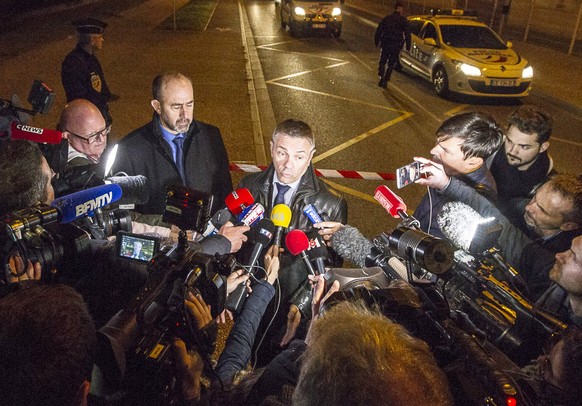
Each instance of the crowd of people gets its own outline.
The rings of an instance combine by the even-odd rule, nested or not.
[[[240,266],[225,278],[227,295],[242,284],[248,289],[245,302],[235,315],[224,348],[215,361],[208,364],[204,350],[181,333],[171,338],[172,395],[149,401],[188,405],[202,404],[391,405],[439,405],[470,404],[455,383],[437,344],[425,341],[379,308],[355,299],[324,307],[346,287],[307,266],[304,258],[292,254],[283,244],[264,246],[255,272]],[[547,351],[531,364],[502,369],[517,380],[528,378],[538,405],[576,405],[582,397],[582,203],[582,174],[557,173],[549,153],[552,117],[537,106],[522,105],[509,115],[506,129],[486,113],[460,113],[442,122],[429,158],[417,157],[423,176],[414,183],[428,189],[412,214],[423,232],[445,239],[437,217],[448,202],[463,202],[484,217],[494,217],[503,228],[494,244],[523,279],[521,295],[533,308],[543,310],[568,327],[548,336]],[[139,394],[106,387],[110,380],[103,365],[104,348],[109,348],[115,360],[124,359],[117,347],[104,346],[99,332],[117,312],[128,307],[151,277],[150,268],[112,256],[115,244],[110,240],[91,241],[89,248],[78,253],[78,277],[59,277],[59,268],[41,269],[40,260],[13,240],[23,238],[15,231],[16,237],[3,236],[2,295],[0,302],[0,395],[5,405],[118,404],[146,404]],[[214,195],[210,215],[218,212],[233,189],[227,152],[218,127],[195,120],[192,80],[179,72],[165,72],[152,81],[153,119],[121,139],[111,173],[146,177],[147,201],[135,205],[131,212],[133,233],[157,234],[179,250],[187,234],[164,221],[168,186],[180,186]],[[2,140],[0,146],[0,214],[5,219],[26,208],[34,219],[55,199],[54,185],[60,179],[76,180],[76,176],[107,178],[103,166],[113,119],[106,104],[116,98],[109,90],[95,52],[101,48],[105,23],[92,19],[76,21],[79,40],[77,48],[67,56],[61,70],[68,103],[62,111],[59,127],[64,140],[51,148],[22,140]],[[348,208],[345,198],[317,178],[312,162],[317,139],[307,122],[289,118],[276,126],[270,141],[271,164],[264,171],[244,177],[235,190],[246,188],[264,209],[264,216],[270,219],[276,205],[286,205],[292,215],[287,230],[301,230],[326,244],[325,268],[342,268],[345,260],[334,249],[334,239],[348,227]],[[248,264],[255,246],[249,235],[252,227],[233,220],[221,223],[215,235],[190,234],[189,249],[212,256],[234,254],[238,264]],[[381,45],[380,86],[385,87],[395,65],[395,50],[408,43],[406,27],[399,27],[401,8],[383,22],[376,35],[376,45]],[[194,334],[208,333],[217,322],[201,291],[185,288],[176,306]],[[427,295],[414,280],[397,280],[384,287],[403,296],[411,313],[425,308]],[[458,325],[469,332],[467,341],[486,341],[486,334],[467,319]],[[18,230],[41,234],[43,224],[23,222]],[[324,221],[314,223],[304,212],[313,207]],[[398,41],[391,45],[386,29],[399,28]],[[141,243],[134,244],[131,259],[142,259]],[[129,338],[120,351],[129,353],[137,344]],[[451,321],[445,313],[446,322],[434,321],[438,332]],[[64,240],[71,236],[57,228],[55,232]],[[74,183],[82,189],[86,179]]]

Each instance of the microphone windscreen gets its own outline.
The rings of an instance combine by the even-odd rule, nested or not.
[[[289,225],[292,217],[291,210],[287,205],[283,204],[278,204],[273,207],[271,214],[271,219],[276,227],[280,227],[287,228]]]
[[[268,245],[272,238],[275,231],[275,227],[273,223],[270,219],[266,219],[264,218],[259,221],[257,225],[253,230],[253,238],[254,242],[260,244],[264,247]]]
[[[245,209],[239,216],[239,221],[247,226],[251,226],[264,217],[264,207],[259,203],[255,203]]]
[[[447,202],[442,208],[437,217],[437,221],[445,237],[449,240],[458,248],[468,251],[470,247],[477,225],[483,220],[482,216],[469,206],[460,202]]]
[[[303,212],[313,224],[321,223],[323,220],[319,213],[313,204],[309,204],[304,208]]]
[[[150,194],[148,183],[148,179],[142,175],[138,175],[134,176],[116,176],[107,178],[106,182],[119,185],[122,191],[122,198],[117,202],[119,205],[130,204],[144,204],[149,200]]]
[[[317,230],[312,230],[306,234],[309,240],[309,247],[307,253],[310,259],[321,258],[328,259],[328,250],[324,240]]]
[[[303,231],[295,229],[287,233],[285,241],[287,249],[294,255],[297,255],[302,252],[309,248],[309,240],[307,236]]]
[[[407,212],[407,207],[403,200],[386,186],[382,185],[376,189],[374,197],[386,210],[392,217],[396,218],[400,218],[399,211]]]
[[[10,126],[10,138],[14,140],[19,139],[29,140],[30,141],[40,143],[59,144],[62,139],[62,132],[57,130],[39,128],[26,125],[13,121]]]
[[[237,216],[241,214],[244,209],[254,203],[254,199],[250,191],[246,188],[239,188],[228,195],[225,200],[226,205],[233,215]]]
[[[362,235],[358,229],[349,225],[345,225],[332,235],[331,240],[332,246],[339,255],[351,261],[359,267],[366,267],[366,258],[370,253],[373,246],[372,242]]]
[[[122,195],[122,191],[119,185],[112,184],[95,187],[77,192],[55,199],[50,205],[56,208],[59,214],[59,221],[62,223],[68,223],[93,212],[95,210],[106,206],[119,200]]]

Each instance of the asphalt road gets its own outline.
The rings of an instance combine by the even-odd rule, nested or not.
[[[488,112],[505,125],[507,116],[521,101],[467,99],[444,100],[435,95],[431,84],[413,76],[395,72],[387,90],[377,87],[377,66],[378,51],[373,47],[374,19],[368,16],[345,12],[342,36],[338,40],[326,35],[319,35],[294,38],[281,27],[278,6],[268,1],[246,2],[251,26],[277,122],[290,118],[301,119],[310,124],[315,131],[317,150],[314,160],[316,168],[352,170],[393,173],[395,169],[410,162],[414,156],[427,156],[435,141],[434,132],[445,119],[457,113],[476,110]],[[348,198],[350,223],[360,228],[365,235],[373,236],[398,224],[373,199],[374,188],[383,183],[396,191],[395,181],[339,180],[333,179],[328,182],[339,190]],[[522,103],[539,105],[551,112],[555,119],[551,153],[560,172],[575,172],[579,170],[582,145],[572,135],[582,131],[582,119],[564,105],[557,104],[534,92]],[[425,190],[419,186],[413,185],[397,191],[411,210],[417,205]]]

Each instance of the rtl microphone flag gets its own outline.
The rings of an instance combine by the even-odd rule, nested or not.
[[[315,275],[315,272],[309,259],[305,251],[310,247],[309,239],[303,231],[295,229],[289,232],[286,236],[285,242],[288,250],[294,255],[299,255],[305,263],[308,270],[312,275]]]
[[[291,210],[287,205],[283,204],[278,204],[273,207],[270,218],[275,226],[276,227],[276,231],[274,239],[274,244],[281,247],[281,241],[283,230],[289,226],[292,217]]]
[[[230,212],[235,216],[239,216],[243,211],[246,208],[250,206],[254,203],[254,199],[250,191],[246,188],[239,188],[228,195],[225,200],[225,203]]]
[[[55,199],[51,204],[52,207],[56,208],[59,214],[59,222],[64,223],[68,223],[92,213],[96,210],[104,207],[120,199],[122,195],[122,191],[120,186],[116,184],[107,184],[80,191]]]

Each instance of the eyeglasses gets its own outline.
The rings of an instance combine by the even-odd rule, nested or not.
[[[70,134],[80,139],[81,139],[88,144],[92,144],[98,141],[100,141],[109,135],[111,130],[111,126],[109,125],[103,129],[93,133],[86,137],[67,131]]]

